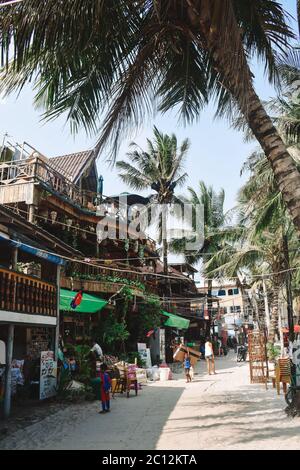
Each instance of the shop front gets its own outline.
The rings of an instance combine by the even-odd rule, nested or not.
[[[97,325],[99,318],[100,311],[105,308],[108,302],[104,299],[96,295],[89,294],[85,292],[82,293],[82,298],[80,304],[75,307],[77,308],[72,308],[71,304],[77,293],[78,292],[60,288],[60,333],[64,344],[70,344],[74,345],[83,344],[90,344],[92,339],[92,331]]]

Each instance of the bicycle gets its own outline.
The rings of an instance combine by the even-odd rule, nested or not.
[[[292,406],[292,405],[295,401],[296,396],[297,392],[300,392],[300,386],[290,384],[288,389],[285,395],[285,400],[288,406]]]

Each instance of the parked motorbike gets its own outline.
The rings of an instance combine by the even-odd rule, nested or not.
[[[239,362],[246,361],[248,349],[245,345],[242,345],[238,347],[237,356],[237,362]]]

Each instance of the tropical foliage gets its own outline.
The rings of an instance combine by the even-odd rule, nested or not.
[[[209,187],[201,180],[197,191],[190,187],[188,189],[189,196],[185,201],[192,206],[192,216],[190,229],[192,233],[192,238],[186,237],[182,239],[174,240],[171,245],[174,252],[184,254],[186,261],[193,265],[198,265],[201,260],[206,262],[216,253],[220,251],[226,232],[229,228],[225,227],[228,217],[224,210],[225,193],[223,189],[218,193],[211,186]],[[212,294],[212,278],[208,279],[208,307],[210,313],[212,304],[211,298]],[[195,251],[186,250],[186,244],[190,241],[199,242],[200,248]],[[203,216],[203,220],[199,228],[196,215],[199,208]],[[201,267],[202,274],[206,276],[205,268],[205,264],[202,263]],[[210,325],[208,325],[208,332],[209,334]]]
[[[90,0],[67,0],[63,2],[48,0],[46,9],[39,0],[24,0],[19,3],[3,8],[0,23],[0,39],[1,57],[3,68],[2,87],[6,92],[19,91],[31,80],[36,91],[36,103],[43,106],[46,111],[45,117],[51,119],[65,112],[74,131],[83,125],[88,132],[98,130],[98,116],[105,116],[101,120],[101,133],[96,147],[99,152],[108,141],[112,143],[115,157],[121,136],[145,123],[145,116],[157,108],[163,113],[175,107],[187,123],[196,118],[210,99],[216,99],[218,115],[239,109],[266,154],[295,226],[300,230],[300,175],[280,136],[254,90],[253,77],[249,65],[255,56],[264,63],[269,80],[274,82],[277,78],[276,67],[276,50],[285,51],[294,36],[287,23],[286,15],[279,0],[175,0],[167,2],[156,0],[97,2]]]
[[[162,243],[163,249],[164,271],[167,272],[167,262],[168,248],[167,235],[163,221],[163,215],[160,211],[160,205],[166,205],[175,201],[174,191],[176,187],[182,186],[185,182],[188,174],[182,171],[189,147],[189,143],[186,138],[178,149],[177,137],[173,134],[171,136],[161,133],[155,126],[153,131],[154,137],[153,141],[147,138],[147,151],[143,150],[134,143],[131,145],[134,150],[126,154],[129,161],[120,161],[116,164],[119,171],[119,176],[129,187],[139,190],[144,190],[151,189],[156,192],[156,196],[151,198],[151,209],[155,209],[156,204],[158,208],[159,232],[159,242]]]

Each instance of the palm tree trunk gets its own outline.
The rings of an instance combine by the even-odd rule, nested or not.
[[[298,26],[299,36],[300,34],[300,0],[297,0],[297,12]]]
[[[289,211],[295,226],[300,233],[300,175],[291,156],[288,152],[285,145],[264,108],[253,87],[253,77],[248,64],[241,38],[241,31],[237,23],[232,4],[229,0],[201,0],[201,9],[197,0],[188,0],[190,17],[193,23],[199,27],[206,40],[205,46],[212,59],[214,68],[220,76],[223,87],[227,89],[243,114],[250,128],[263,149],[272,167],[276,182],[283,196],[284,201]]]
[[[277,184],[296,227],[300,233],[300,174],[292,158],[288,152],[285,145],[282,140],[251,85],[249,86],[248,103],[248,110],[243,105],[241,108],[249,126],[263,149],[271,165]]]
[[[273,291],[273,295],[271,305],[271,319],[270,324],[269,337],[268,339],[269,343],[274,344],[275,340],[276,331],[278,330],[279,314],[279,293],[280,283],[278,279],[274,279]]]
[[[168,273],[168,243],[166,239],[164,237],[162,242],[163,244],[163,265],[164,273]]]
[[[208,319],[206,325],[206,337],[210,337],[211,326],[212,314],[212,281],[210,278],[208,281],[208,292],[207,299],[208,315]]]
[[[291,272],[287,271],[285,275],[286,292],[287,300],[288,325],[289,327],[289,339],[292,343],[295,338],[294,329],[293,306],[292,283]],[[288,242],[288,238],[286,234],[283,234],[283,254],[285,259],[286,269],[290,269],[289,248]]]
[[[263,289],[264,302],[265,318],[267,332],[269,332],[270,328],[270,318],[269,305],[267,291],[267,290],[264,278],[262,281]]]

